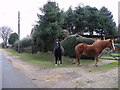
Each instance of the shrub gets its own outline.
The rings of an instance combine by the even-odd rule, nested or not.
[[[30,38],[24,38],[24,39],[20,41],[20,44],[22,48],[23,48],[27,47],[32,46],[32,39]]]
[[[13,45],[15,42],[16,41],[18,40],[18,34],[17,33],[13,33],[11,34],[10,35],[10,36],[8,40],[9,44]]]
[[[3,48],[4,48],[4,43],[2,43],[4,42],[0,43],[0,47]]]
[[[75,57],[75,46],[80,43],[82,43],[91,44],[95,42],[96,41],[90,38],[86,38],[76,34],[72,35],[71,35],[65,38],[61,43],[63,46],[65,50],[65,55],[72,57],[72,58]]]
[[[25,38],[21,40],[20,41],[20,52],[23,52],[24,50],[24,48],[31,46],[32,46],[32,39],[30,38]],[[13,49],[14,47],[14,50],[18,51],[18,42],[17,40],[14,44]]]
[[[32,46],[28,46],[30,47],[25,47],[24,50],[25,53],[33,53],[32,48]]]
[[[115,39],[115,43],[116,43],[120,44],[120,38],[116,38],[118,39]]]
[[[120,48],[120,44],[115,44],[115,48]]]

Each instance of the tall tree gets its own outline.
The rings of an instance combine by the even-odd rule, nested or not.
[[[78,33],[83,34],[85,26],[86,20],[85,22],[84,14],[85,16],[84,10],[81,6],[77,6],[79,7],[76,7],[74,11],[75,13],[74,24],[75,28],[74,33]]]
[[[99,21],[99,29],[96,30],[96,32],[101,34],[102,35],[113,35],[114,36],[115,35],[117,30],[116,27],[116,23],[114,21],[112,13],[106,8],[104,7],[102,7],[99,12],[100,16]]]
[[[64,23],[62,28],[65,29],[67,29],[70,33],[71,35],[73,33],[74,29],[74,24],[75,16],[74,18],[75,13],[74,15],[74,9],[73,11],[71,5],[69,8],[65,13],[65,18],[64,16],[65,20],[64,18]]]
[[[13,45],[15,42],[16,41],[18,40],[18,34],[16,33],[11,33],[9,38],[8,41],[9,44]]]
[[[10,27],[4,26],[0,28],[0,35],[3,40],[4,46],[6,49],[8,39],[10,34],[11,34],[12,30],[13,29],[8,28]]]
[[[91,34],[89,35],[93,35],[93,33],[98,27],[99,23],[98,18],[99,20],[99,13],[98,9],[94,7],[93,7],[88,6],[84,7],[84,10],[85,14],[84,15],[86,23],[85,26],[87,29],[87,31]]]
[[[60,34],[61,26],[63,22],[63,20],[62,13],[63,13],[59,8],[58,4],[55,2],[48,1],[47,4],[44,5],[42,9],[41,7],[40,9],[42,13],[41,16],[39,13],[38,16],[39,21],[38,19],[38,25],[36,25],[36,33],[34,34],[38,34],[33,36],[39,36],[38,38],[42,39],[44,43],[44,51],[47,52],[48,50],[48,48]]]

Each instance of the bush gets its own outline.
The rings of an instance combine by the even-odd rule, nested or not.
[[[23,48],[27,47],[32,46],[32,39],[30,38],[24,38],[24,39],[20,41],[20,44],[22,48]]]
[[[91,44],[95,42],[96,41],[90,38],[86,38],[76,34],[75,35],[71,35],[65,38],[61,43],[63,46],[65,50],[65,55],[70,56],[72,58],[76,57],[75,56],[75,46],[80,43],[82,43]]]
[[[24,50],[25,53],[33,53],[32,48],[32,46],[28,46],[30,47],[25,47]]]
[[[18,40],[18,34],[17,33],[13,33],[11,34],[10,35],[10,36],[8,40],[9,44],[11,44],[13,46],[14,43],[16,43],[14,42]]]
[[[2,43],[4,42],[0,43],[0,47],[3,48],[4,48],[4,43]]]
[[[24,48],[31,46],[32,46],[32,39],[30,38],[25,38],[21,40],[20,41],[20,52],[24,52]],[[13,49],[14,47],[14,50],[18,51],[18,42],[17,40],[14,44]]]
[[[120,44],[120,38],[116,38],[118,39],[115,39],[115,43],[116,43]]]
[[[120,44],[115,44],[115,48],[120,48]]]

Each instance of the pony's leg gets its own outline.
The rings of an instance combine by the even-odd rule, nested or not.
[[[55,57],[55,66],[57,66],[58,61],[58,57],[56,55]]]
[[[60,63],[58,63],[62,65],[62,56],[59,56],[59,59]]]
[[[78,65],[82,65],[80,63],[80,57],[82,56],[78,55],[77,56]]]
[[[95,66],[98,66],[98,63],[97,65],[98,61],[98,57],[95,57]]]
[[[78,65],[82,65],[80,63],[80,59],[81,55],[80,54],[82,53],[78,52],[79,51],[75,48],[76,60],[78,61]]]
[[[75,49],[76,59],[78,63],[79,66],[80,63],[80,58],[78,53],[76,49],[75,47]]]

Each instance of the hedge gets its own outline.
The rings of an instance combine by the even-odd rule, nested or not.
[[[87,38],[79,35],[77,34],[73,34],[75,35],[71,35],[67,37],[62,41],[61,42],[61,43],[65,50],[65,55],[70,57],[73,58],[75,57],[75,47],[77,44],[84,43],[89,44],[89,45],[95,42],[95,40],[91,38]],[[84,58],[84,57],[83,56],[83,58]],[[86,57],[85,56],[85,58],[86,58]],[[88,57],[87,56],[87,58],[88,58]]]
[[[21,40],[20,39],[20,52],[24,52],[24,48],[32,46],[32,39],[30,38],[25,38]],[[16,41],[13,46],[14,50],[18,51],[18,43],[19,41]]]

